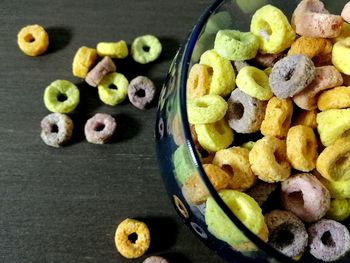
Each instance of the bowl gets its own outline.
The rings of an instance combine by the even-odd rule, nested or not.
[[[186,83],[189,70],[193,64],[198,63],[201,53],[213,48],[215,36],[219,29],[233,29],[248,32],[251,19],[255,11],[266,4],[274,5],[283,11],[290,21],[292,13],[300,1],[296,0],[216,0],[203,13],[174,58],[169,71],[159,99],[155,130],[157,156],[161,175],[171,201],[182,220],[193,232],[199,238],[211,249],[229,262],[296,262],[324,262],[314,258],[308,251],[299,258],[289,258],[275,249],[267,243],[263,241],[247,228],[229,208],[224,202],[216,191],[205,173],[198,153],[191,135],[191,130],[188,121],[186,105]],[[195,205],[188,203],[182,191],[181,178],[184,178],[196,172],[200,177],[212,199],[231,222],[249,242],[250,246],[243,248],[234,247],[214,236],[209,230],[204,218],[205,204]],[[347,1],[343,0],[339,1],[325,0],[324,4],[331,13],[339,14]],[[237,136],[233,145],[240,145],[241,141],[246,141],[246,137],[241,138]],[[349,254],[336,262],[350,262]],[[350,223],[346,222],[347,228]]]

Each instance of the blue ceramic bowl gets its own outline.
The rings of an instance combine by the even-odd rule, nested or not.
[[[186,105],[186,83],[189,69],[193,64],[198,62],[201,54],[208,49],[212,49],[216,32],[221,29],[228,28],[244,31],[249,31],[249,27],[252,16],[257,9],[266,4],[271,4],[279,8],[290,18],[293,11],[300,1],[293,0],[215,0],[202,15],[175,57],[170,68],[168,75],[160,96],[156,121],[156,147],[161,174],[168,193],[175,208],[186,225],[211,249],[230,262],[296,262],[290,258],[285,256],[264,242],[243,225],[241,221],[237,218],[225,204],[215,190],[204,172],[200,159],[193,142],[187,116]],[[257,248],[252,251],[238,251],[226,243],[216,238],[208,231],[204,218],[204,205],[196,206],[188,204],[181,191],[181,186],[175,177],[176,173],[191,174],[196,171],[201,177],[211,196],[222,210],[232,222]],[[343,0],[327,0],[323,1],[330,12],[339,14],[347,1]],[[298,262],[321,262],[306,252]],[[350,255],[336,262],[350,262]]]

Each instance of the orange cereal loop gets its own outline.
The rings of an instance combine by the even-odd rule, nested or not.
[[[38,56],[42,54],[47,50],[49,43],[49,37],[47,33],[43,27],[39,25],[30,25],[23,27],[19,32],[17,36],[17,41],[18,45],[22,52],[29,56]]]
[[[311,127],[306,126],[302,125],[298,125],[290,128],[288,132],[286,141],[287,147],[287,157],[293,168],[304,172],[308,172],[314,169],[316,165],[317,153],[317,149],[318,145],[317,142],[316,137]]]
[[[171,131],[173,135],[173,139],[176,144],[176,145],[180,146],[180,145],[184,144],[185,141],[183,132],[182,128],[182,124],[180,118],[178,114],[176,114],[173,118],[171,124]]]
[[[211,81],[211,79],[213,71],[211,67],[205,65],[199,64],[194,64],[191,69],[187,80],[187,85],[186,90],[187,98],[191,98],[200,97],[208,94]]]
[[[221,150],[216,152],[215,156],[213,160],[213,164],[215,164],[220,167],[230,175],[230,180],[228,188],[236,190],[244,191],[248,189],[254,185],[257,180],[257,176],[252,172],[249,161],[249,150],[241,147],[232,147],[230,148]]]
[[[146,224],[138,220],[132,219],[127,218],[119,224],[116,230],[115,237],[115,243],[116,247],[120,254],[127,258],[131,259],[140,257],[146,252],[150,245],[150,232]]]
[[[317,111],[316,109],[308,111],[309,110],[301,110],[301,111],[297,116],[296,121],[295,119],[294,125],[303,125],[311,127],[312,129],[316,129],[317,127],[316,117],[317,115]]]
[[[291,99],[279,99],[276,97],[272,97],[269,101],[266,108],[265,117],[261,125],[261,133],[266,136],[266,135],[273,136],[280,138],[285,138],[289,129],[293,112],[293,104]]]
[[[330,109],[338,109],[349,108],[350,106],[350,86],[346,87],[344,86],[340,86],[342,87],[337,87],[323,92],[319,97],[317,103],[318,108],[322,111]]]

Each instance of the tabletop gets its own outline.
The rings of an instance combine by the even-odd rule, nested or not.
[[[159,172],[155,153],[154,130],[156,103],[149,109],[142,111],[132,106],[128,101],[114,107],[105,105],[98,98],[97,90],[72,75],[71,65],[75,53],[80,46],[95,47],[98,42],[125,40],[129,44],[138,36],[148,34],[157,35],[163,46],[163,51],[158,61],[145,65],[136,64],[130,57],[116,62],[118,72],[123,73],[129,80],[142,74],[153,80],[159,93],[173,56],[200,15],[211,0],[116,0],[84,1],[80,0],[42,1],[1,0],[0,8],[0,178],[0,262],[142,262],[149,255],[163,255],[173,263],[224,262],[200,242],[183,224],[173,208],[164,188]],[[68,145],[60,148],[48,147],[40,138],[40,120],[49,113],[43,102],[44,88],[57,79],[66,79],[76,84],[80,91],[80,104],[70,115],[74,123],[73,137]],[[150,227],[152,239],[151,247],[143,257],[133,260],[124,259],[115,249],[114,234],[117,226],[124,218],[135,218],[146,222]],[[30,57],[23,54],[17,46],[17,34],[22,27],[31,24],[40,24],[48,31],[50,42],[48,52],[38,57]],[[117,120],[117,131],[112,140],[104,145],[91,144],[86,141],[83,130],[86,120],[98,112],[110,113]]]

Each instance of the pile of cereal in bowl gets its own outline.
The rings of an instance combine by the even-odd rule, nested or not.
[[[331,14],[320,0],[302,0],[296,8],[290,21],[276,6],[266,5],[257,10],[252,18],[249,33],[231,29],[218,30],[213,47],[201,54],[199,62],[191,67],[187,81],[187,111],[193,140],[208,178],[223,200],[236,216],[256,235],[287,256],[298,259],[308,250],[316,259],[328,262],[342,258],[350,249],[350,232],[342,222],[350,215],[350,27],[350,4],[346,4],[340,16]],[[213,199],[198,174],[189,173],[182,169],[175,172],[177,179],[182,186],[182,193],[190,205],[205,206],[204,216],[209,231],[217,238],[226,242],[238,251],[249,251],[257,248],[230,221]],[[280,197],[272,205],[269,199],[272,195]],[[174,159],[181,155],[181,147],[174,153]],[[241,137],[250,139],[238,143],[235,139]]]

